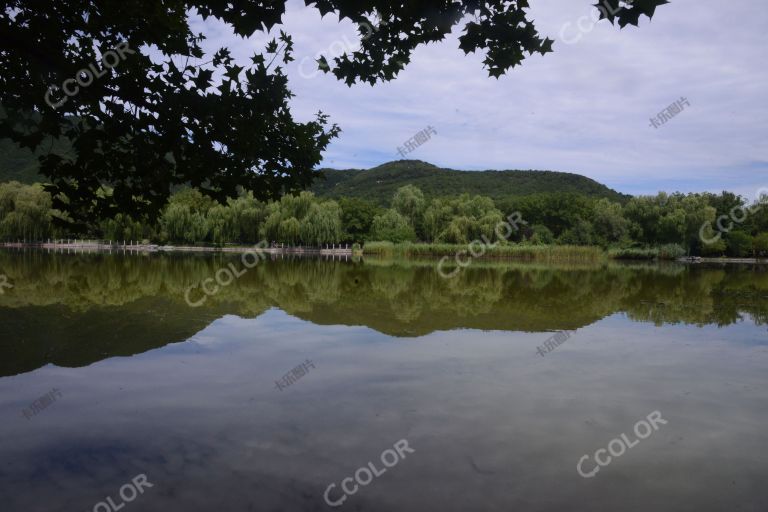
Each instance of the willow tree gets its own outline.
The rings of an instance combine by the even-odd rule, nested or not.
[[[269,242],[277,241],[280,236],[280,223],[282,222],[282,218],[279,203],[273,203],[268,204],[265,209],[265,219],[259,230],[260,236]]]
[[[448,204],[448,200],[438,198],[431,201],[424,214],[424,236],[426,241],[433,242],[437,240],[442,232],[446,229],[449,224],[454,213],[452,207]]]
[[[371,240],[389,241],[397,243],[401,242],[416,241],[416,234],[413,228],[407,220],[395,210],[390,209],[380,215],[375,216],[373,222],[371,230]]]
[[[340,242],[342,236],[341,211],[338,204],[333,201],[329,201],[322,203],[316,203],[312,204],[307,215],[301,222],[301,240],[310,245],[319,246],[325,244]]]
[[[256,243],[259,239],[260,228],[266,217],[266,205],[254,198],[252,192],[248,192],[235,199],[230,199],[228,205],[233,211],[236,235],[237,241],[245,243]]]
[[[422,191],[416,186],[409,184],[398,189],[394,195],[392,202],[392,208],[405,218],[414,228],[417,233],[421,235],[422,229],[424,212],[426,204]]]
[[[311,207],[316,200],[315,195],[311,192],[305,191],[296,195],[288,194],[280,198],[279,205],[282,217],[285,219],[293,217],[299,220],[303,219],[309,212]]]
[[[207,234],[210,240],[215,244],[222,245],[227,242],[231,242],[237,239],[239,234],[235,210],[230,207],[217,204],[209,210],[205,220]]]
[[[102,220],[100,227],[100,233],[103,238],[114,241],[151,239],[153,233],[152,227],[146,224],[136,220],[125,214],[119,213],[114,218]]]
[[[164,211],[160,220],[160,226],[170,241],[191,243],[203,241],[207,234],[206,220],[203,214],[197,212],[193,212],[189,206],[180,204],[170,204]]]
[[[493,240],[497,238],[497,227],[503,220],[502,212],[495,207],[494,201],[490,198],[477,195],[462,194],[461,196],[451,199],[434,199],[427,207],[424,214],[424,238],[430,241],[437,241],[455,243],[465,243],[483,237],[488,240]]]
[[[53,216],[51,197],[38,185],[24,185],[18,182],[0,184],[0,237],[11,239],[40,240],[53,235],[53,230],[52,220]]]
[[[291,217],[280,222],[278,232],[278,240],[283,243],[294,245],[298,243],[301,237],[301,224],[295,217]]]
[[[471,235],[477,228],[477,221],[473,218],[463,215],[452,218],[445,230],[439,236],[438,241],[441,242],[459,244],[466,244],[472,240]]]

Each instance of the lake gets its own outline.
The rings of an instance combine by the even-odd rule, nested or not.
[[[452,279],[441,278],[432,261],[273,259],[246,266],[239,255],[120,254],[66,254],[2,250],[0,271],[9,286],[0,289],[0,497],[3,511],[351,511],[768,511],[768,269],[748,266],[617,264],[594,266],[547,266],[475,261]]]

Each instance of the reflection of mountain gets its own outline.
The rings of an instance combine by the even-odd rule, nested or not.
[[[186,305],[155,298],[143,298],[124,306],[98,307],[75,312],[65,306],[36,306],[14,309],[0,308],[0,376],[8,375],[32,370],[49,363],[67,367],[83,366],[110,357],[135,355],[173,342],[185,341],[224,313],[205,310],[197,315],[190,315]]]
[[[760,323],[768,323],[768,272],[742,267],[729,268],[624,266],[616,265],[575,269],[522,266],[473,265],[451,280],[441,279],[432,264],[357,264],[303,259],[273,261],[259,265],[209,299],[201,308],[191,308],[184,302],[185,291],[230,263],[240,266],[237,256],[156,255],[144,256],[76,255],[0,251],[0,274],[6,274],[15,287],[0,296],[0,376],[31,370],[48,363],[66,366],[81,366],[109,357],[135,354],[173,342],[184,341],[227,312],[253,318],[272,306],[317,324],[364,325],[393,336],[411,336],[458,328],[537,331],[580,328],[616,312],[626,312],[631,319],[659,323],[730,324],[740,319],[740,312],[748,312]]]

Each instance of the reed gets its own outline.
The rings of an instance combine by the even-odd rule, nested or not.
[[[685,255],[685,251],[679,244],[668,244],[658,247],[610,249],[609,253],[609,257],[613,259],[642,260],[675,260]]]
[[[613,259],[640,260],[655,260],[658,256],[658,248],[621,248],[619,249],[611,249],[609,252],[609,257]]]

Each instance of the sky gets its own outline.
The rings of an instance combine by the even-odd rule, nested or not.
[[[320,53],[332,58],[345,49],[353,50],[360,40],[352,23],[304,6],[303,0],[290,0],[281,28],[293,36],[295,61],[285,67],[295,97],[290,101],[293,114],[298,121],[310,121],[320,109],[344,131],[326,150],[322,166],[340,169],[373,167],[402,158],[397,151],[412,136],[431,125],[438,134],[405,156],[452,169],[471,170],[535,169],[570,172],[587,176],[623,193],[642,194],[731,190],[752,199],[768,182],[768,6],[764,0],[674,0],[658,9],[653,19],[642,18],[639,27],[618,28],[605,21],[594,23],[594,0],[531,0],[529,13],[540,33],[555,41],[553,53],[532,56],[499,79],[489,77],[482,64],[483,53],[464,55],[457,45],[464,26],[460,24],[446,41],[419,47],[397,79],[388,83],[347,85],[317,70],[313,62]],[[215,20],[193,20],[192,30],[206,34],[205,49],[229,48],[237,59],[245,64],[256,51],[261,52],[268,37],[261,33],[247,39],[234,36],[227,26]],[[684,109],[661,126],[653,127],[650,120],[679,100]]]

